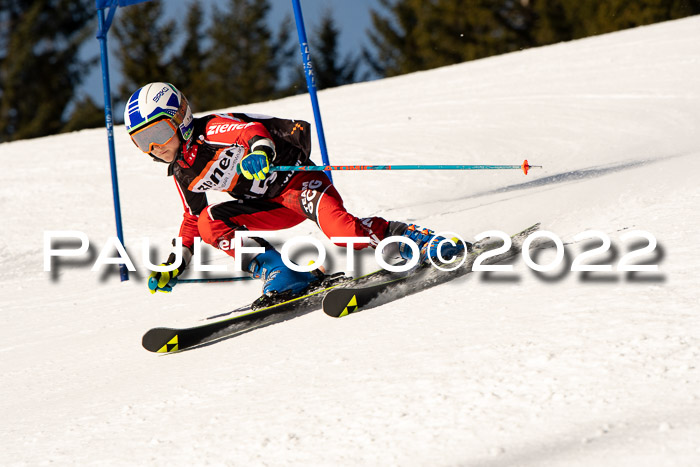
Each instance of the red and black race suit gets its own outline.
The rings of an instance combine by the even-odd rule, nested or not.
[[[194,132],[189,144],[183,150],[182,158],[170,165],[169,176],[173,174],[185,208],[184,217],[180,232],[185,245],[191,246],[197,233],[197,217],[208,205],[206,192],[210,190],[227,192],[233,197],[240,199],[267,199],[276,197],[292,179],[294,172],[273,172],[263,181],[249,180],[236,173],[236,167],[252,148],[263,150],[267,153],[270,165],[310,165],[309,156],[311,148],[310,126],[308,122],[240,113],[214,114],[194,120]]]
[[[248,180],[236,173],[236,167],[250,151],[265,151],[271,166],[311,165],[309,158],[311,146],[310,125],[306,122],[237,113],[212,115],[195,120],[193,137],[183,151],[182,156],[169,166],[183,201],[185,212],[179,235],[183,240],[183,245],[191,248],[197,236],[219,249],[225,240],[229,244],[237,230],[275,230],[289,228],[307,219],[314,221],[328,237],[370,237],[370,242],[353,245],[357,249],[377,244],[384,237],[388,224],[384,219],[376,217],[360,219],[347,212],[340,195],[323,172],[272,172],[264,181]],[[210,190],[228,192],[235,200],[208,206],[206,192]],[[233,255],[233,250],[225,250],[228,254]]]

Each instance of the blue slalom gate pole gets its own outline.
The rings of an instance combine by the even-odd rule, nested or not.
[[[301,9],[300,0],[292,0],[302,58],[307,85],[312,104],[314,116],[322,159],[324,165],[330,165],[328,154],[318,99],[314,72],[311,60],[310,51]],[[332,182],[332,175],[328,172],[326,174]]]
[[[110,162],[113,197],[114,208],[116,223],[117,236],[122,245],[124,244],[118,183],[115,146],[114,144],[113,123],[112,104],[110,90],[108,58],[107,37],[107,33],[117,7],[117,5],[113,4],[106,22],[105,20],[104,9],[104,2],[97,2],[98,26],[98,33],[97,38],[100,43],[101,58],[103,85],[105,121],[107,132]],[[128,269],[123,262],[119,267],[121,281],[125,281],[129,280]]]

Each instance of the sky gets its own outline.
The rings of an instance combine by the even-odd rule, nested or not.
[[[343,56],[349,53],[358,54],[364,45],[369,45],[369,41],[366,36],[371,23],[370,16],[370,9],[380,9],[379,0],[301,0],[301,4],[307,33],[311,41],[312,34],[326,8],[331,10],[337,26],[340,31],[339,45]],[[93,68],[83,84],[83,90],[99,103],[102,103],[102,82],[100,66],[98,62]],[[292,0],[271,0],[270,25],[279,24],[285,15],[289,15],[293,18]],[[164,5],[168,8],[169,16],[174,17],[178,14],[184,15],[183,9],[191,4],[193,0],[165,0]],[[119,65],[113,54],[110,54],[110,78],[112,89],[116,89],[121,81]],[[87,56],[99,56],[99,42],[95,39],[86,43],[82,52]],[[228,0],[203,0],[203,5],[214,4],[222,8],[226,7]],[[108,43],[112,48],[117,44],[111,34],[108,38]],[[114,19],[117,21],[120,13],[118,10]],[[310,45],[313,59],[313,41]],[[211,8],[207,8],[208,15]]]

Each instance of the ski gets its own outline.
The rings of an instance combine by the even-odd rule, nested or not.
[[[370,281],[385,278],[391,274],[385,270],[379,270],[354,279],[339,280],[325,287],[318,288],[306,294],[269,306],[253,310],[253,305],[249,304],[218,316],[223,316],[236,312],[244,312],[221,320],[207,322],[197,326],[181,328],[158,327],[151,329],[145,333],[142,339],[142,346],[148,351],[158,353],[171,353],[197,347],[245,333],[254,329],[290,319],[320,308],[323,297],[330,290],[350,283],[359,284],[364,284]]]
[[[466,254],[466,258],[461,266],[453,271],[442,271],[429,265],[421,267],[406,275],[359,287],[355,286],[334,288],[325,295],[322,302],[323,312],[332,317],[341,317],[374,306],[398,299],[455,279],[472,272],[472,267],[476,259],[483,253],[499,248],[503,243],[483,241],[474,245],[472,251]],[[504,261],[515,256],[521,251],[523,243],[528,236],[539,229],[539,223],[511,236],[511,248],[507,251],[490,257],[484,260],[482,264],[492,264]]]
[[[454,279],[471,271],[471,266],[478,255],[486,251],[497,248],[501,244],[484,240],[474,245],[465,262],[457,271],[434,274],[430,268],[424,268],[408,273],[393,273],[383,269],[355,278],[337,278],[336,282],[314,290],[304,295],[255,310],[252,304],[247,304],[232,311],[211,317],[215,318],[237,313],[233,316],[191,327],[178,328],[158,327],[151,329],[143,335],[142,344],[147,351],[158,353],[172,353],[209,344],[245,333],[258,328],[290,319],[321,308],[328,314],[332,303],[336,302],[338,296],[343,300],[342,307],[335,316],[344,316],[343,311],[348,308],[346,315],[366,307],[383,292],[391,289],[393,285],[405,284],[415,289],[401,296]],[[514,247],[519,248],[514,253],[508,252],[494,257],[484,263],[498,262],[517,254],[524,238],[538,228],[539,224],[512,237]],[[356,308],[351,302],[354,296],[357,303]],[[345,300],[351,291],[356,291]]]

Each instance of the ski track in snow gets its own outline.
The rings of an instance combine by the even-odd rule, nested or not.
[[[459,232],[467,238],[492,228],[512,233],[537,222],[567,243],[567,257],[561,269],[539,275],[516,258],[512,274],[471,274],[447,284],[335,321],[316,311],[178,355],[155,356],[141,349],[140,337],[150,327],[192,325],[258,297],[259,283],[179,285],[172,294],[147,294],[141,258],[142,238],[150,239],[153,260],[164,255],[181,217],[181,204],[163,167],[140,155],[120,126],[115,129],[126,247],[139,270],[124,284],[111,268],[91,273],[92,263],[115,230],[104,128],[0,145],[0,199],[2,203],[0,334],[0,448],[4,464],[202,464],[560,466],[700,465],[700,351],[698,222],[700,157],[700,16],[613,34],[319,93],[333,164],[487,163],[544,165],[526,177],[518,171],[337,173],[333,176],[350,212],[418,222],[432,228]],[[613,266],[631,247],[619,237],[629,230],[647,230],[659,241],[655,252],[641,259],[660,264],[659,273],[572,273],[565,268],[577,254],[600,244],[574,241],[575,235],[590,228],[609,234],[615,251],[595,258]],[[43,232],[49,230],[79,230],[87,233],[92,244],[88,257],[56,260],[53,273],[43,272]],[[306,95],[235,109],[313,120]],[[308,222],[284,235],[322,235]],[[371,254],[359,255],[358,274],[375,268]],[[326,241],[334,269],[342,269],[345,258]],[[232,266],[226,255],[208,249],[211,263]],[[543,265],[553,257],[550,249],[536,257]]]

